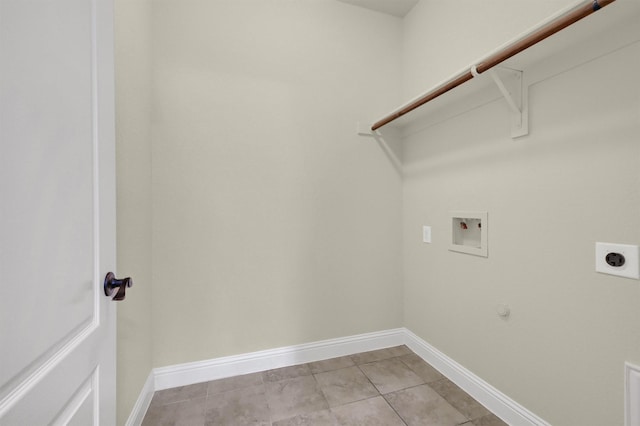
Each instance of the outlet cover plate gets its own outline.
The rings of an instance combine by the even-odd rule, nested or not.
[[[595,251],[595,270],[601,273],[636,279],[640,279],[640,251],[637,245],[620,244],[596,242]],[[606,258],[609,253],[618,253],[623,255],[625,260],[623,266],[612,266],[607,263]]]
[[[431,243],[431,227],[429,226],[423,226],[423,242],[426,243]]]

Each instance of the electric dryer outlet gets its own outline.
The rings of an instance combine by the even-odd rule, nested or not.
[[[640,279],[640,253],[639,246],[634,245],[607,243],[597,242],[595,248],[595,255],[596,271],[602,273],[635,279]]]

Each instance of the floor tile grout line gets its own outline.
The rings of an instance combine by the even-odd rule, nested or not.
[[[269,383],[275,383],[308,376],[313,376],[313,382],[323,398],[327,408],[332,417],[333,421],[337,421],[333,409],[342,406],[372,399],[382,396],[385,404],[391,408],[404,425],[408,424],[387,398],[391,394],[419,387],[425,385],[434,391],[456,411],[469,420],[457,425],[472,425],[474,421],[487,417],[496,415],[489,410],[484,414],[473,417],[462,413],[459,409],[442,394],[430,385],[437,383],[446,383],[451,381],[445,376],[428,382],[402,358],[415,353],[409,349],[407,353],[397,355],[387,351],[393,348],[384,348],[379,350],[369,351],[345,356],[354,364],[315,373],[311,371],[311,363],[298,364],[307,368],[305,373],[272,382],[265,380],[265,373],[276,369],[265,370],[258,373],[260,384],[245,385],[214,394],[210,393],[212,383],[225,378],[200,383],[205,386],[202,394],[178,400],[156,405],[159,408],[175,405],[192,401],[203,400],[205,404],[204,409],[205,419],[207,414],[206,406],[209,399],[226,393],[240,390],[255,386],[261,386],[269,416],[269,424],[274,425],[272,408],[267,397],[268,393],[267,388]],[[354,400],[334,407],[330,406],[327,396],[316,375],[349,369],[355,366],[375,391],[377,395]],[[367,365],[398,359],[400,363],[419,378],[423,382],[421,383],[405,387],[383,394],[380,389],[376,386],[362,368]],[[357,355],[380,352],[373,357],[382,355],[382,358],[359,363],[356,361]],[[196,384],[177,387],[182,388],[200,384]],[[306,412],[300,414],[311,414]],[[240,375],[232,377],[245,376]],[[471,399],[475,401],[470,395]]]
[[[322,395],[327,406],[327,410],[331,408],[329,404],[328,400],[320,384],[314,374],[310,374],[313,378],[317,388],[319,389]]]
[[[268,392],[268,387],[264,379],[264,371],[263,371],[255,373],[259,375],[261,384],[263,386],[264,390],[264,396],[266,404],[269,414],[269,426],[272,426],[274,421],[273,418],[273,413],[271,405],[269,401]]]
[[[425,384],[427,385],[442,398],[451,406],[457,411],[469,420],[466,422],[472,422],[486,416],[486,414],[475,418],[471,418],[471,416],[468,416],[463,413],[456,407],[442,394],[436,389],[429,384],[441,382],[441,383],[452,382],[446,377],[444,376],[440,378],[429,382],[425,380]],[[403,357],[398,357],[402,363],[408,367],[412,371],[418,376],[418,372],[414,370],[411,366],[401,359]],[[417,385],[406,388],[407,389],[414,387],[420,386],[422,385]],[[429,363],[426,364],[430,365]]]
[[[380,390],[371,380],[367,374],[360,368],[360,365],[357,366],[361,373],[366,377],[369,382],[374,388],[378,393],[380,397],[382,394]]]
[[[371,380],[367,375],[360,367],[358,364],[358,368],[361,372],[367,379],[372,386],[377,390],[379,395],[378,396],[382,397],[386,404],[393,410],[404,425],[407,426],[407,424],[402,417],[396,410],[389,402]]]
[[[485,416],[481,416],[477,418],[471,418],[463,413],[450,402],[429,385],[429,383],[423,383],[416,385],[408,386],[408,387],[384,394],[381,395],[388,401],[386,397],[388,395],[399,392],[416,388],[423,386],[427,386],[441,398],[445,402],[453,409],[467,419],[464,423],[461,423],[456,426],[459,426],[474,421]],[[388,405],[391,405],[390,401]]]
[[[330,370],[314,373],[311,374],[315,376],[321,374],[330,373],[343,370],[350,368],[357,367],[357,365],[351,365],[353,366],[341,367],[337,369],[331,370]]]
[[[362,398],[340,404],[334,406],[330,406],[329,408],[330,410],[334,408],[343,407],[347,405],[372,399],[383,396],[384,395],[379,394],[378,395],[367,397]]]
[[[413,368],[405,361],[402,359],[405,355],[398,357],[401,363],[402,363],[413,372],[420,377],[417,371]],[[426,362],[426,361],[422,360],[424,362],[428,365],[431,365],[427,363]],[[409,355],[408,353],[407,355]],[[438,380],[440,380],[439,378]],[[422,380],[422,377],[421,378]],[[426,380],[425,381],[426,383]]]
[[[408,426],[406,421],[404,419],[391,403],[386,399],[385,395],[381,395],[384,400],[386,403],[396,414],[405,425],[406,426]]]
[[[388,392],[384,394],[380,394],[383,396],[389,395],[395,393],[407,390],[416,388],[422,386],[428,386],[428,384],[426,383],[423,383],[419,384],[408,386],[404,388],[399,389],[394,391]],[[434,392],[436,391],[432,389]]]
[[[392,393],[401,391],[419,386],[428,385],[412,368],[402,361],[401,357],[405,355],[400,356],[392,357],[358,365],[357,364],[358,369],[362,372],[367,379],[378,392],[388,406],[395,412],[398,417],[406,426],[407,424],[403,417],[400,414],[387,399],[385,396]],[[396,358],[411,371],[423,381],[423,383],[412,386],[407,387],[383,394],[371,380],[367,374],[361,369],[361,365],[365,365],[386,360],[394,359]]]
[[[394,412],[404,425],[407,426],[407,424],[403,417],[400,414],[387,399],[383,393],[375,386],[371,380],[364,371],[363,372],[359,365],[358,367],[363,374],[364,374],[367,379],[376,389],[385,402]],[[399,356],[397,357],[392,357],[386,359],[400,358]],[[400,360],[401,364],[407,365],[402,362],[402,360]],[[413,371],[412,369],[409,370]],[[382,361],[384,360],[379,360]]]

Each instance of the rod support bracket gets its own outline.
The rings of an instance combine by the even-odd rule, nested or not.
[[[511,130],[511,134],[512,138],[524,136],[528,134],[528,86],[525,81],[525,76],[523,71],[502,67],[495,67],[486,71],[491,77],[509,106],[510,110]]]
[[[358,136],[373,137],[375,132],[371,130],[372,124],[359,121],[356,124],[356,133]]]

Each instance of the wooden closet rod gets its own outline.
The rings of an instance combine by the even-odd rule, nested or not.
[[[615,1],[616,0],[593,0],[592,2],[582,5],[553,21],[541,27],[537,30],[490,56],[466,72],[439,86],[397,111],[374,123],[370,129],[374,131],[453,89],[475,77],[471,69],[475,69],[478,75],[484,72],[556,33]]]

